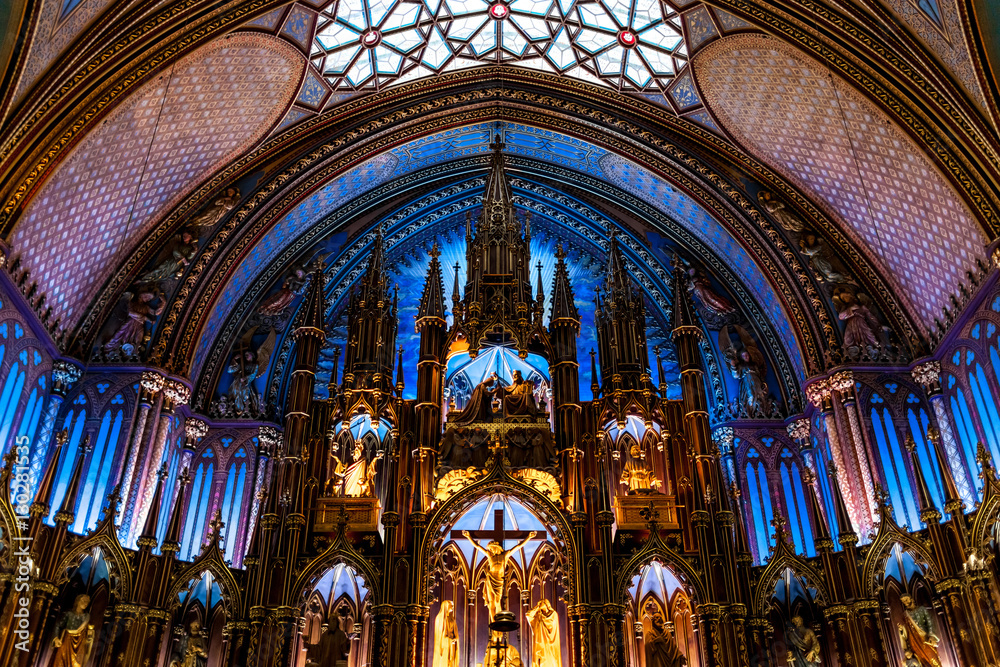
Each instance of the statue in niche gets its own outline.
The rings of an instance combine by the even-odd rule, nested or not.
[[[282,286],[278,291],[263,300],[257,309],[257,313],[266,317],[277,317],[283,315],[296,297],[300,295],[307,281],[305,268],[299,266],[293,266],[283,280]]]
[[[661,612],[655,611],[652,615],[650,621],[650,628],[646,635],[644,644],[646,663],[646,667],[686,667],[687,659],[679,650]]]
[[[531,627],[532,635],[532,666],[537,667],[559,667],[562,663],[560,653],[559,623],[555,610],[547,599],[542,599],[533,608],[526,612],[525,617]]]
[[[619,484],[628,486],[628,494],[649,494],[661,486],[661,482],[656,477],[641,455],[641,447],[634,443],[629,450],[629,458],[624,467]]]
[[[802,617],[797,615],[792,617],[791,622],[786,628],[785,635],[788,643],[789,667],[816,667],[821,664],[820,654],[821,650],[818,638],[813,631],[805,625]]]
[[[147,282],[154,282],[179,279],[198,251],[198,241],[189,230],[185,229],[172,240],[170,255],[154,268],[142,275],[140,279]]]
[[[140,350],[146,342],[146,325],[153,322],[164,310],[165,304],[162,293],[158,288],[149,286],[136,286],[134,293],[124,293],[128,299],[126,320],[118,327],[113,335],[102,347],[105,357],[110,360],[136,359]],[[157,305],[152,305],[158,301]]]
[[[94,637],[94,628],[90,622],[90,615],[87,609],[92,599],[84,593],[75,598],[72,608],[61,616],[55,628],[52,643],[55,653],[51,667],[81,667],[86,663],[92,649]]]
[[[207,640],[201,630],[201,623],[197,620],[192,620],[186,632],[182,627],[177,630],[178,640],[171,657],[169,667],[206,667],[208,658],[208,649]]]
[[[839,313],[839,319],[845,322],[844,341],[844,346],[850,357],[857,358],[865,354],[872,358],[878,358],[878,350],[881,346],[876,331],[881,332],[881,324],[868,307],[870,301],[866,294],[861,293],[856,295],[852,290],[845,288],[837,288],[833,295],[833,301]]]
[[[230,211],[239,203],[240,191],[236,186],[227,188],[224,194],[211,205],[207,207],[198,215],[194,216],[189,224],[194,227],[211,227],[215,225]]]
[[[732,333],[729,326],[723,327],[719,334],[719,345],[732,375],[740,383],[736,405],[738,415],[749,418],[770,417],[773,411],[773,403],[768,393],[768,386],[764,379],[766,375],[766,364],[764,356],[749,333],[738,325],[732,325]]]
[[[692,266],[688,266],[686,270],[689,277],[688,290],[702,307],[717,319],[723,319],[735,315],[737,311],[731,302],[724,296],[718,293],[713,287],[705,272]]]
[[[923,667],[940,667],[940,661],[938,653],[939,638],[934,631],[934,624],[931,613],[925,606],[917,606],[911,595],[903,595],[900,599],[903,606],[904,623],[897,624],[901,646],[909,663]]]
[[[538,534],[534,531],[529,532],[528,536],[509,550],[504,550],[502,543],[492,539],[485,548],[473,539],[468,531],[463,531],[462,535],[472,543],[473,547],[484,555],[488,564],[486,570],[486,579],[484,583],[484,600],[487,607],[489,622],[493,621],[496,615],[500,611],[503,598],[506,566],[512,555],[523,548],[531,540]]]
[[[441,607],[435,620],[434,629],[434,652],[431,667],[458,667],[459,657],[457,625],[453,601],[446,600],[441,602]]]
[[[853,282],[850,278],[835,270],[821,238],[811,230],[806,230],[799,240],[799,247],[802,254],[808,258],[810,264],[819,280],[834,284]]]
[[[758,195],[758,201],[763,208],[773,217],[784,230],[791,232],[801,232],[804,227],[803,222],[793,213],[787,209],[783,203],[777,200],[771,192],[767,191],[761,191]]]
[[[317,644],[306,644],[307,654],[306,667],[337,667],[345,665],[351,648],[351,640],[335,619],[332,624],[324,624],[323,631]]]
[[[499,386],[499,379],[496,373],[491,373],[487,378],[476,386],[462,411],[455,415],[452,423],[459,426],[466,426],[476,422],[489,422],[493,419],[492,398]]]
[[[274,329],[270,330],[267,337],[255,351],[251,349],[251,340],[258,327],[251,327],[241,340],[226,370],[232,374],[233,378],[227,393],[230,414],[224,416],[252,418],[262,415],[264,411],[263,401],[254,384],[256,380],[266,372],[276,341],[276,333]]]
[[[496,390],[503,403],[504,417],[523,415],[534,416],[539,414],[534,398],[534,384],[524,380],[519,370],[513,370],[512,375],[512,383],[506,387],[500,387]]]
[[[555,466],[558,460],[551,431],[532,429],[514,429],[506,434],[506,440],[508,447],[507,455],[512,467],[532,467],[540,469]]]
[[[376,473],[376,460],[370,463],[366,460],[363,442],[357,441],[352,452],[353,462],[349,465],[342,463],[338,456],[332,456],[336,464],[333,478],[328,481],[333,483],[332,489],[328,486],[327,492],[333,495],[340,495],[348,497],[372,497],[374,493],[373,479]]]

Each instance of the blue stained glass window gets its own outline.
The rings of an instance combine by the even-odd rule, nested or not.
[[[60,509],[69,485],[83,433],[86,417],[86,409],[71,409],[63,423],[63,427],[69,431],[69,439],[63,447],[58,465],[53,492],[50,504],[50,514],[47,520],[48,525],[54,525],[54,516]]]
[[[198,464],[191,489],[181,549],[181,559],[190,560],[200,554],[210,504],[214,470],[214,454],[209,450],[202,454],[202,459]]]
[[[747,455],[746,474],[748,488],[750,515],[747,526],[751,532],[751,537],[756,547],[758,565],[766,560],[773,545],[773,537],[771,531],[771,522],[773,518],[773,512],[766,472],[763,462],[755,449],[750,449]]]
[[[986,442],[991,452],[995,465],[1000,459],[1000,416],[997,411],[997,407],[992,392],[981,365],[977,363],[974,371],[970,369],[968,378],[971,392],[976,406],[978,415],[986,438]],[[967,364],[971,359],[971,352],[967,357]]]
[[[901,525],[906,525],[915,530],[920,528],[919,513],[916,504],[914,490],[910,482],[901,444],[891,415],[882,398],[877,394],[872,394],[871,416],[872,426],[878,446],[883,477],[892,505],[896,522]]]
[[[0,443],[3,443],[3,453],[9,450],[8,435],[12,432],[20,398],[25,382],[25,373],[16,360],[12,365],[9,372],[0,397]]]
[[[177,484],[178,469],[181,454],[177,445],[169,459],[168,474],[164,482],[163,492],[161,505],[157,528],[157,544],[161,545],[166,535],[173,502],[175,488]]]
[[[34,439],[46,395],[44,384],[44,378],[39,378],[29,397],[26,408],[21,420],[17,434],[19,438],[23,437],[28,439],[24,442],[31,443]]]
[[[815,551],[811,526],[799,468],[790,451],[786,449],[781,452],[781,477],[788,513],[789,531],[794,544],[796,553],[811,556],[815,555]]]
[[[940,471],[935,450],[926,436],[929,423],[928,415],[922,407],[917,407],[919,400],[911,394],[907,402],[914,405],[908,409],[907,415],[911,436],[915,442],[917,456],[933,502],[938,509],[942,510],[944,505],[943,492],[943,483],[940,476]]]
[[[829,466],[830,456],[829,445],[824,431],[820,431],[821,439],[814,436],[813,440],[816,472],[824,510],[830,532],[835,544],[835,549],[840,549],[837,537],[840,530],[836,515],[833,496],[832,481],[829,475]]]
[[[243,508],[244,491],[247,477],[247,456],[245,450],[241,448],[235,455],[228,472],[226,488],[222,510],[222,520],[225,524],[225,556],[228,562],[233,562]]]
[[[982,488],[982,481],[978,475],[978,467],[976,461],[978,439],[966,399],[961,388],[955,389],[950,401],[951,413],[957,436],[961,442],[967,471],[973,482],[978,499]],[[954,383],[954,377],[949,375],[949,384]]]
[[[81,534],[94,529],[97,525],[107,492],[108,483],[112,475],[112,466],[119,442],[123,423],[124,413],[121,409],[113,410],[109,408],[104,413],[99,431],[84,476],[83,487],[79,502],[80,509],[71,530]]]

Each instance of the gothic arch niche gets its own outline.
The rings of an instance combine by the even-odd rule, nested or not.
[[[808,653],[815,648],[814,641],[823,636],[822,625],[822,613],[818,605],[818,591],[806,578],[789,567],[783,570],[776,582],[768,603],[767,618],[773,629],[773,642],[771,646],[771,655],[776,664],[799,664],[796,652]],[[814,633],[812,642],[807,635],[806,628]],[[800,628],[795,623],[795,618],[801,618],[803,622]],[[820,646],[829,646],[831,642],[819,640]],[[788,636],[792,632],[796,633],[796,637]],[[828,659],[823,655],[822,660]]]
[[[949,642],[945,623],[934,603],[934,587],[928,576],[927,570],[913,554],[898,543],[893,545],[886,559],[879,592],[882,604],[887,606],[888,614],[883,616],[883,635],[886,639],[886,652],[895,657],[896,664],[931,667],[935,657],[941,667],[959,667]],[[928,633],[923,642],[915,639],[922,632]],[[907,608],[906,600],[912,600],[912,607]],[[915,659],[919,662],[907,662]]]
[[[334,653],[347,651],[347,667],[360,667],[366,664],[370,651],[371,618],[369,609],[372,599],[372,594],[365,578],[356,568],[344,561],[332,565],[314,579],[315,583],[303,593],[302,604],[304,623],[298,636],[293,654],[292,667],[305,667],[313,661],[321,665],[333,664],[337,657]]]
[[[688,587],[668,564],[660,560],[652,560],[634,574],[627,590],[625,626],[627,663],[636,667],[650,667],[649,658],[664,656],[668,665],[680,655],[686,658],[688,667],[700,667],[701,662],[693,620],[695,603],[693,591]]]
[[[557,527],[550,525],[522,499],[510,494],[493,492],[474,499],[440,527],[429,564],[431,592],[427,664],[431,667],[466,667],[495,662],[496,649],[488,654],[490,609],[507,609],[515,615],[519,628],[507,634],[511,664],[515,650],[525,667],[553,667],[568,663],[570,654],[564,566],[569,556],[557,534]],[[501,578],[495,575],[484,552],[497,544],[509,553]]]
[[[107,557],[104,550],[99,545],[79,554],[75,563],[64,570],[59,593],[54,603],[54,613],[52,617],[52,625],[47,628],[41,644],[42,658],[38,664],[47,664],[53,659],[55,651],[52,646],[55,627],[64,613],[72,608],[76,599],[83,594],[90,598],[90,603],[86,610],[89,614],[89,623],[94,627],[93,644],[85,667],[96,664],[96,658],[100,656],[102,647],[111,638],[106,636],[109,628],[105,626],[105,609],[116,604],[116,598],[122,593],[119,589],[120,582],[116,574],[116,563]]]
[[[203,651],[207,652],[207,667],[221,667],[226,664],[226,646],[225,627],[230,613],[223,589],[212,570],[207,569],[190,579],[176,594],[173,600],[172,631],[163,647],[165,664],[169,664],[174,657]],[[192,623],[199,625],[196,633]]]

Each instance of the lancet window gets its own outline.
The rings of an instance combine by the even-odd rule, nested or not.
[[[73,467],[77,457],[79,448],[84,432],[84,428],[87,417],[87,399],[85,394],[81,391],[73,401],[64,419],[62,426],[69,434],[68,440],[62,449],[56,475],[55,485],[50,503],[50,513],[46,523],[54,526],[54,516],[59,510],[61,506],[71,479]]]
[[[189,560],[195,558],[200,554],[202,543],[209,517],[209,507],[211,503],[213,480],[215,465],[215,455],[212,449],[208,448],[200,456],[195,471],[189,497],[180,554],[182,559]]]
[[[773,518],[773,510],[765,464],[756,448],[751,447],[746,454],[746,477],[748,506],[750,514],[747,521],[748,529],[751,534],[751,547],[755,552],[755,562],[759,564],[766,560],[774,544],[771,529],[771,522]]]
[[[238,544],[240,540],[242,524],[241,519],[245,502],[245,494],[248,471],[248,457],[245,447],[240,447],[233,456],[229,465],[222,509],[221,519],[225,525],[225,556],[227,561],[232,562],[242,559],[242,553],[236,558]]]
[[[112,398],[101,419],[101,423],[85,468],[82,490],[79,500],[80,511],[76,515],[72,530],[81,534],[96,527],[113,470],[113,464],[121,435],[124,418],[124,396],[119,393]]]
[[[922,473],[928,485],[932,499],[939,509],[943,508],[943,486],[937,461],[937,455],[935,449],[927,436],[927,432],[930,422],[926,411],[915,394],[910,393],[906,399],[907,415],[911,436],[914,442]]]
[[[781,451],[780,458],[780,471],[782,488],[784,492],[786,509],[788,514],[789,531],[791,535],[796,553],[803,554],[810,557],[815,555],[812,529],[803,487],[799,464],[790,450],[786,448]]]
[[[834,509],[833,492],[831,485],[831,479],[829,475],[829,464],[831,457],[828,439],[826,435],[821,416],[815,416],[813,422],[813,427],[811,436],[813,448],[813,462],[825,517],[832,535],[835,539],[839,532],[839,527]],[[840,549],[839,541],[834,539],[835,549]]]
[[[872,427],[878,447],[885,487],[889,495],[897,523],[916,529],[920,528],[919,514],[902,445],[889,406],[879,393],[873,393],[870,400],[871,408],[870,414]]]

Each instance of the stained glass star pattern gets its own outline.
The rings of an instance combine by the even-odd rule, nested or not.
[[[337,90],[373,90],[414,79],[490,63],[513,63],[629,91],[663,92],[686,61],[687,53],[678,12],[671,5],[656,0],[398,0],[335,0],[322,10],[312,49],[312,61]]]

